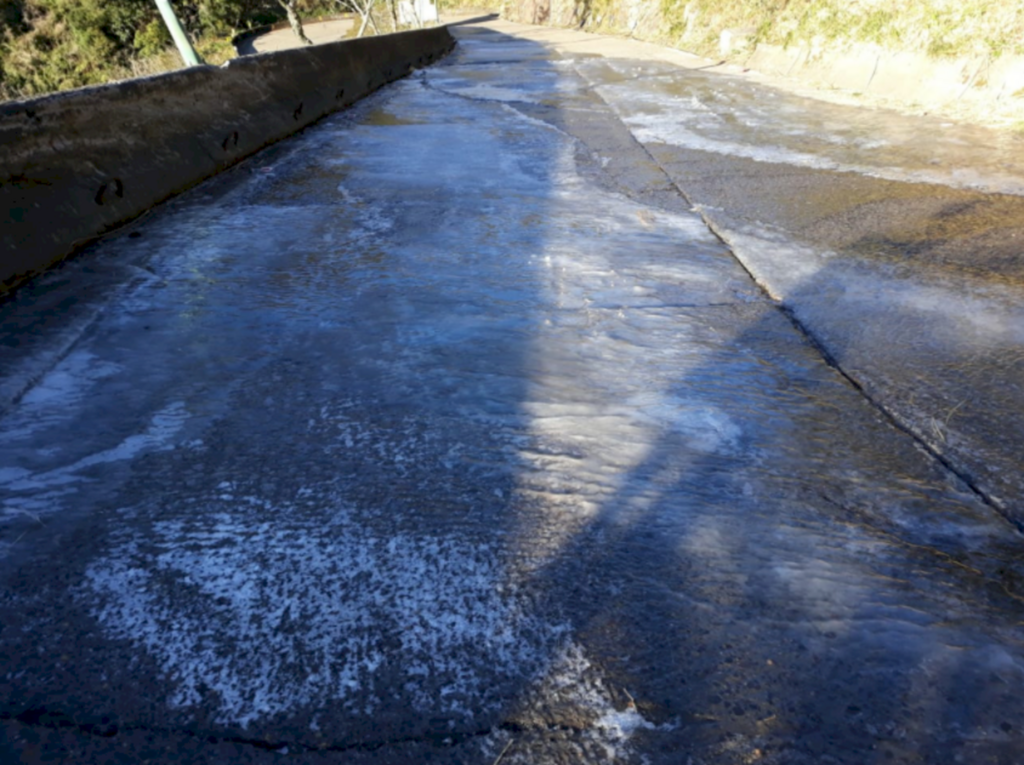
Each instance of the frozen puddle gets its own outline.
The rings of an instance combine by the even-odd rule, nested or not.
[[[60,511],[66,498],[76,493],[78,484],[89,481],[88,469],[118,461],[128,462],[144,452],[174,449],[174,439],[185,425],[190,415],[183,402],[173,402],[153,414],[142,432],[127,436],[113,447],[86,455],[64,466],[34,471],[23,467],[0,467],[0,493],[6,495],[0,504],[0,520],[8,520],[21,516],[45,526],[44,517]],[[58,368],[35,390],[20,418],[24,423],[36,409],[39,402],[48,403],[53,396],[54,381],[61,382],[66,377],[65,370]],[[62,447],[47,447],[38,451],[38,457],[45,461],[61,457]],[[47,426],[52,423],[45,418],[60,421],[49,406],[40,410],[40,422]],[[15,430],[4,434],[14,442],[18,439],[17,422],[15,418]]]
[[[88,455],[67,466],[39,473],[19,468],[4,468],[0,475],[0,488],[16,491],[29,491],[46,489],[83,480],[78,472],[93,466],[116,461],[129,461],[144,451],[173,448],[170,441],[183,427],[189,415],[182,402],[176,402],[155,413],[145,430],[141,433],[129,436],[112,448]]]

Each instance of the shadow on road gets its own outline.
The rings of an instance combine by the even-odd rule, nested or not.
[[[573,69],[538,44],[466,27],[455,57],[323,122],[144,224],[139,238],[114,240],[87,257],[102,265],[145,243],[149,273],[0,424],[0,501],[4,502],[0,664],[5,752],[19,757],[41,741],[79,762],[100,762],[117,747],[162,762],[240,762],[288,757],[303,762],[495,762],[569,762],[750,763],[1012,762],[1021,745],[1019,601],[1000,571],[1016,571],[1005,528],[861,398],[755,287]],[[12,301],[1,322],[18,326]]]

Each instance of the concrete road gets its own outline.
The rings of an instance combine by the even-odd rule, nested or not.
[[[242,55],[271,52],[301,47],[303,44],[290,28],[273,30],[265,34],[243,40],[238,44],[238,51]],[[303,25],[304,33],[315,45],[339,41],[348,37],[358,21],[354,18],[331,19],[327,21],[307,23]]]
[[[943,442],[918,433],[899,396],[988,395],[1001,348],[1007,375],[1021,358],[1016,314],[1013,236],[1018,197],[962,189],[955,162],[976,150],[953,128],[930,136],[949,164],[915,167],[914,125],[854,111],[827,112],[797,149],[780,150],[817,108],[736,81],[651,63],[574,54],[499,24],[459,27],[460,48],[440,66],[419,72],[169,204],[23,289],[0,307],[6,400],[0,424],[0,761],[203,763],[1017,763],[1024,751],[1024,568],[1002,438],[1020,415],[1009,390],[989,417],[990,473],[970,472],[971,430],[943,411]],[[966,326],[1003,345],[976,345],[985,380],[956,349]],[[965,265],[951,232],[927,227],[959,219],[980,257]],[[935,383],[947,358],[967,366],[958,388]],[[895,149],[857,143],[865,133]]]

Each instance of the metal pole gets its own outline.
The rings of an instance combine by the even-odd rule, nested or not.
[[[171,5],[169,0],[155,0],[156,4],[171,35],[186,65],[191,66],[198,66],[204,64],[192,46]]]

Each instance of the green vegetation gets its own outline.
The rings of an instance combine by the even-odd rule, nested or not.
[[[24,97],[172,69],[182,66],[152,0],[0,0],[0,99]],[[175,0],[174,7],[201,56],[210,64],[220,64],[235,54],[229,38],[242,29],[284,19],[285,11],[277,0]],[[295,7],[306,16],[334,12],[340,8],[336,0],[298,0]]]
[[[869,43],[892,49],[926,52],[934,56],[954,56],[976,54],[1024,53],[1024,3],[1001,0],[660,0],[664,27],[673,44],[707,53],[714,49],[723,30],[729,28],[756,29],[753,36],[756,42],[790,45],[815,41],[834,47],[838,44]]]
[[[717,55],[721,34],[725,29],[736,30],[752,41],[787,46],[807,44],[834,49],[853,43],[869,43],[893,50],[921,52],[936,56],[1024,54],[1024,2],[1004,0],[635,0],[505,0],[506,14],[509,19],[571,26],[597,32],[621,33],[707,55]]]
[[[622,33],[707,55],[717,55],[722,30],[739,30],[750,42],[835,48],[854,43],[870,43],[894,50],[925,52],[933,56],[1024,54],[1024,2],[1001,0],[638,0],[628,3],[623,0],[438,0],[443,10],[469,7],[499,10],[513,20],[571,26],[597,32]],[[0,99],[22,97],[174,69],[182,66],[152,0],[0,0]],[[286,11],[282,0],[173,0],[175,8],[199,52],[207,62],[218,65],[235,54],[228,40],[237,31],[285,19]],[[377,9],[372,28],[393,29],[394,0],[291,0],[303,20],[350,10]]]

